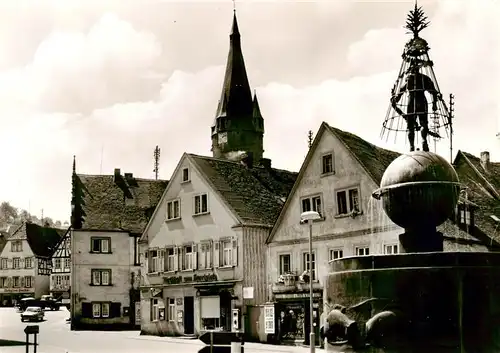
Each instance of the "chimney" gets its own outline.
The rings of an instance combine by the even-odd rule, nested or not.
[[[253,153],[251,152],[247,152],[243,155],[242,156],[241,163],[247,167],[248,169],[253,168]]]
[[[126,179],[128,180],[133,179],[133,173],[124,173],[125,180]]]
[[[490,160],[490,155],[488,151],[484,151],[480,153],[481,165],[485,171],[487,171],[489,170]]]
[[[261,166],[267,169],[271,169],[271,160],[267,158],[261,158],[260,163]]]
[[[119,182],[119,181],[121,178],[121,172],[119,168],[115,168],[114,171],[114,181],[115,183]]]

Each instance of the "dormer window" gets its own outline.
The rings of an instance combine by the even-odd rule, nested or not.
[[[457,214],[457,220],[460,225],[473,226],[473,209],[469,206],[463,205],[459,205],[456,210]]]
[[[189,170],[188,168],[184,168],[182,171],[182,182],[188,182],[190,181]]]
[[[322,173],[323,175],[328,174],[333,174],[334,172],[334,166],[333,153],[327,153],[329,154],[324,154],[322,157]]]

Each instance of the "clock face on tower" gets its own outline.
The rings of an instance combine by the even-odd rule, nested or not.
[[[227,143],[227,132],[221,132],[223,133],[219,133],[218,138],[218,143],[221,144]]]

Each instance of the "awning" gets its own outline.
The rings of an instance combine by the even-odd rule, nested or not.
[[[217,287],[230,288],[234,286],[234,284],[238,281],[234,280],[230,280],[232,281],[216,281],[212,282],[196,283],[193,284],[193,287],[197,288],[202,289]]]

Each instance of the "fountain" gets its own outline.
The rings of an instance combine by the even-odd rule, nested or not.
[[[396,158],[386,169],[379,188],[371,196],[380,200],[387,215],[393,222],[405,230],[399,237],[401,253],[394,255],[377,255],[342,258],[330,262],[330,271],[324,282],[324,302],[329,304],[328,312],[322,327],[326,350],[330,352],[470,352],[487,353],[500,351],[500,253],[472,252],[443,252],[443,236],[436,228],[451,216],[457,204],[460,190],[458,177],[454,169],[444,158],[427,150],[424,145],[424,151],[411,151]]]

